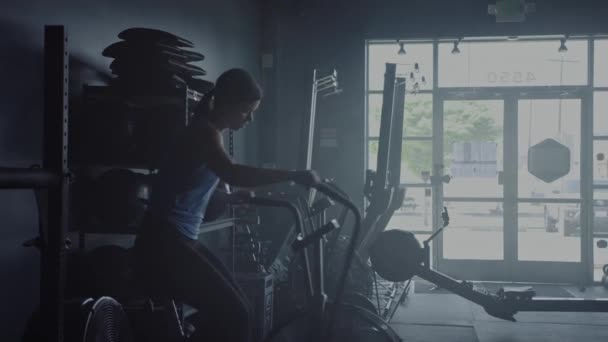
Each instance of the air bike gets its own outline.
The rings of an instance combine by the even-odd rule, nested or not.
[[[375,271],[382,277],[388,280],[397,282],[406,281],[417,276],[483,307],[488,314],[497,318],[512,321],[516,321],[514,317],[516,313],[524,311],[547,312],[608,312],[608,299],[590,299],[568,298],[537,297],[533,287],[503,287],[493,294],[485,288],[464,280],[457,280],[430,268],[430,241],[441,233],[449,225],[449,216],[445,207],[442,214],[443,226],[435,232],[421,244],[411,232],[399,230],[390,230],[380,233],[370,248],[370,260]]]

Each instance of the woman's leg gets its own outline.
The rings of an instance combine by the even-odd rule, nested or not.
[[[205,341],[248,342],[251,337],[251,320],[249,306],[244,294],[238,286],[223,263],[201,243],[184,237],[173,227],[154,223],[148,224],[136,240],[135,249],[136,264],[141,278],[146,282],[145,286],[153,291],[182,301],[194,307],[199,311],[202,321],[197,324],[197,338],[192,341]]]
[[[198,241],[194,241],[192,246],[200,256],[204,258],[225,278],[240,295],[243,301],[248,301],[246,295],[234,277],[233,272],[229,270],[225,263],[219,258],[210,250],[202,243]]]
[[[174,267],[169,276],[174,282],[173,286],[176,298],[180,299],[199,310],[202,321],[197,324],[197,332],[195,341],[209,341],[246,342],[251,340],[251,318],[248,301],[223,264],[201,243],[180,238],[171,256],[172,263]]]

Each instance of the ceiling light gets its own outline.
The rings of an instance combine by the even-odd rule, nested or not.
[[[400,47],[398,51],[398,55],[405,55],[406,53],[405,49],[404,48],[404,43],[399,41],[398,39],[397,43],[398,41],[399,47]]]
[[[557,52],[564,53],[568,51],[568,49],[565,44],[567,39],[568,38],[561,38],[560,41],[560,46]]]
[[[454,40],[454,46],[451,53],[454,54],[459,54],[460,52],[458,45],[462,40],[462,38],[458,38],[455,42]]]

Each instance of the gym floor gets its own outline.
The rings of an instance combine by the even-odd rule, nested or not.
[[[438,341],[453,342],[536,342],[540,341],[563,342],[575,341],[580,342],[593,342],[608,341],[608,313],[548,313],[534,312],[518,313],[515,317],[519,322],[509,322],[497,319],[486,314],[483,308],[456,295],[442,291],[435,293],[418,293],[411,291],[408,299],[400,307],[391,321],[391,325],[406,342],[434,342]],[[579,298],[599,298],[608,297],[608,289],[601,287],[587,288],[584,293],[575,287],[566,286],[562,288],[573,296]]]

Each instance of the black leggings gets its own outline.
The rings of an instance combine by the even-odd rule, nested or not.
[[[200,242],[186,238],[171,225],[147,216],[136,239],[134,250],[135,254],[136,272],[151,293],[174,298],[196,308],[201,318],[196,324],[197,333],[192,337],[192,341],[204,341],[249,342],[251,338],[251,326],[252,318],[246,297],[224,264]]]

